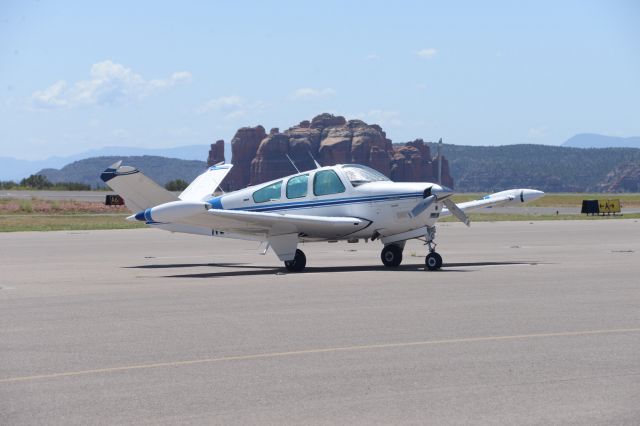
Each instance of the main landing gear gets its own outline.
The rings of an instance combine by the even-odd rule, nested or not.
[[[306,257],[303,251],[299,249],[296,249],[295,256],[293,260],[287,261],[284,262],[285,268],[290,272],[300,272],[305,269],[306,263]]]
[[[402,260],[402,256],[403,250],[400,246],[393,244],[389,244],[384,246],[381,253],[381,259],[383,264],[387,267],[397,267],[401,264]]]
[[[435,271],[441,269],[443,262],[441,255],[436,252],[435,249],[436,244],[434,243],[435,233],[435,227],[429,227],[425,242],[428,247],[429,252],[425,259],[425,266],[428,271]],[[404,241],[396,243],[388,244],[384,246],[381,252],[381,259],[384,266],[392,268],[397,267],[401,264],[404,245]]]

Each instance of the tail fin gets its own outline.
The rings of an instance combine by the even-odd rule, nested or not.
[[[202,201],[204,198],[211,197],[215,191],[220,185],[233,166],[230,164],[216,164],[200,175],[180,194],[179,198],[184,201]]]
[[[125,199],[126,206],[134,213],[161,204],[179,200],[173,193],[158,185],[135,168],[130,166],[121,166],[121,160],[108,168],[102,173],[100,177],[107,185]]]

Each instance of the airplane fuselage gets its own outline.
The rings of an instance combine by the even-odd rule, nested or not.
[[[355,232],[344,235],[339,238],[332,234],[320,231],[313,235],[304,236],[306,240],[325,239],[368,238],[377,233],[381,235],[398,233],[435,224],[442,209],[441,203],[434,203],[420,218],[410,217],[410,211],[424,196],[425,190],[436,184],[424,182],[415,183],[395,182],[387,180],[374,181],[353,185],[343,166],[333,166],[309,171],[253,186],[208,200],[214,209],[239,210],[288,214],[336,217],[353,217],[363,219],[363,226]],[[336,188],[339,192],[324,194],[318,194],[315,174],[334,170],[342,185]],[[255,194],[262,189],[270,187],[275,189],[268,200],[256,202]],[[288,189],[306,175],[306,188],[293,195]]]

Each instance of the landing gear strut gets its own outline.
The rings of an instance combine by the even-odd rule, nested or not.
[[[427,237],[426,243],[428,246],[429,254],[425,258],[425,265],[428,270],[433,271],[439,270],[442,266],[443,261],[441,256],[435,250],[436,245],[434,242],[436,230],[435,227],[429,227]]]
[[[382,249],[381,256],[382,263],[387,267],[397,267],[402,263],[402,258],[403,248],[398,245],[394,244],[388,244]]]
[[[303,271],[306,265],[306,257],[303,251],[299,249],[297,249],[293,260],[287,261],[284,262],[285,268],[290,272],[299,272]]]

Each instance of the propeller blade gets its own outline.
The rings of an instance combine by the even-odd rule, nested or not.
[[[470,226],[470,219],[452,200],[448,198],[442,201],[447,208],[456,218],[462,222],[467,226]]]
[[[432,195],[422,200],[413,208],[409,214],[410,217],[413,218],[423,213],[425,210],[429,208],[432,203],[436,200],[436,195]]]

